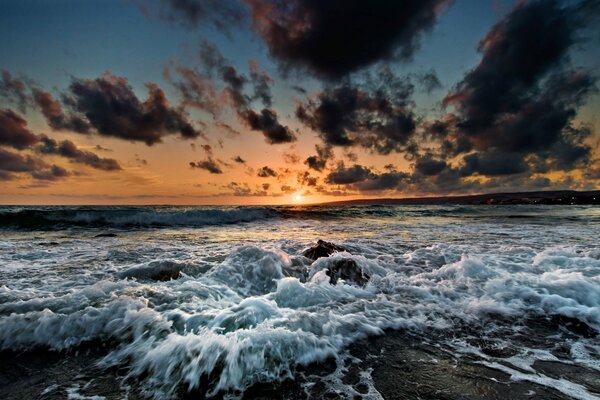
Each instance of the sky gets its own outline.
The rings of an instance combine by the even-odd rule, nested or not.
[[[600,58],[600,0],[364,0],[0,0],[0,204],[301,204],[359,198],[406,197],[563,189],[594,190],[600,187],[600,96],[598,89]]]

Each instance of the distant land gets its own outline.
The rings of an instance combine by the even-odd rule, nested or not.
[[[367,199],[347,200],[323,203],[317,205],[450,205],[454,204],[459,205],[494,205],[527,204],[566,205],[600,205],[600,190],[590,191],[581,191],[563,190],[561,191],[542,191],[526,192],[504,193],[493,193],[472,195],[452,196],[423,197],[413,198],[379,198]]]

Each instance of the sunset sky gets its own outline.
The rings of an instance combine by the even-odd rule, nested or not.
[[[306,203],[366,197],[404,197],[508,191],[567,189],[597,189],[600,185],[600,96],[597,89],[600,65],[600,1],[426,0],[395,1],[299,0],[0,0],[0,203],[5,204],[269,204]]]

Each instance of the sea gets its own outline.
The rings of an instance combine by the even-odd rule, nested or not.
[[[390,206],[177,207],[173,206],[0,206],[0,398],[78,399],[305,398],[350,399],[600,399],[600,206],[484,205]],[[367,280],[361,283],[343,276],[334,283],[330,278],[333,267],[349,260]],[[320,239],[341,246],[333,254],[313,260],[302,255]]]

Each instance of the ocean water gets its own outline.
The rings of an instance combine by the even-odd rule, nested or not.
[[[294,380],[310,398],[317,383],[338,398],[386,398],[372,376],[372,368],[359,368],[360,387],[344,378],[353,359],[351,348],[374,338],[401,334],[444,354],[458,366],[469,363],[501,375],[508,385],[519,382],[531,384],[530,399],[543,388],[558,398],[600,399],[600,208],[591,206],[343,206],[337,207],[0,207],[0,351],[31,355],[41,349],[68,358],[83,346],[102,346],[102,354],[93,360],[96,368],[118,371],[121,397],[178,398],[189,391],[228,398],[242,397],[255,386]],[[365,287],[343,281],[330,285],[326,270],[340,259],[352,259],[370,278]],[[311,262],[300,254],[319,238],[346,247],[347,251]],[[83,398],[76,382],[38,382],[40,396],[63,390],[65,398]],[[311,376],[311,365],[334,364],[329,372]],[[433,357],[427,362],[434,371],[439,360]],[[403,351],[397,344],[386,352]]]

